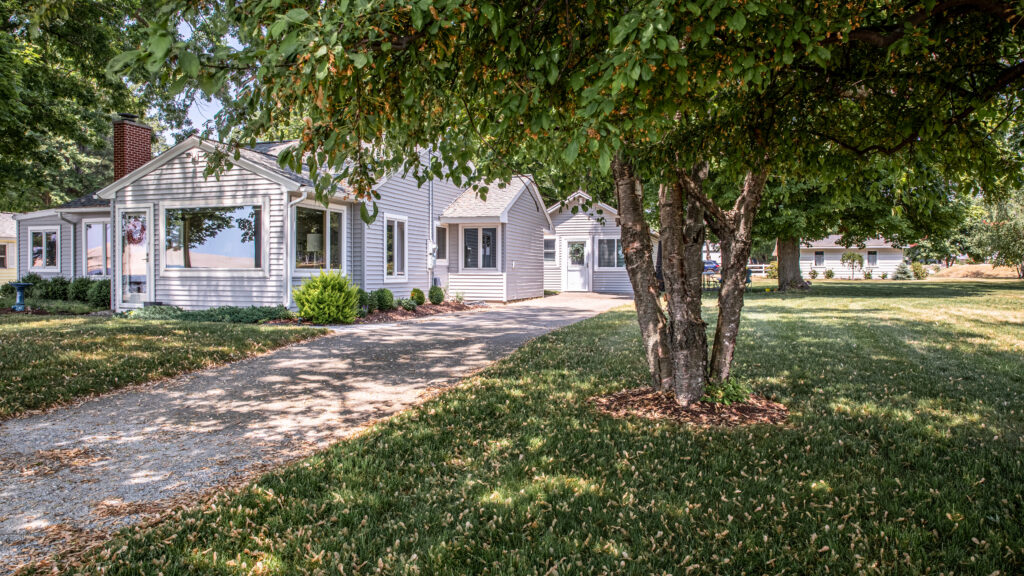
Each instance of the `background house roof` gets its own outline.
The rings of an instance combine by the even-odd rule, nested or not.
[[[16,238],[16,223],[12,213],[0,212],[0,238]]]
[[[443,213],[442,218],[500,218],[506,210],[516,199],[527,184],[526,180],[518,176],[513,178],[502,188],[500,182],[489,182],[484,184],[488,188],[485,199],[481,198],[473,188],[466,189]]]
[[[817,248],[847,248],[841,243],[842,235],[830,235],[823,239],[812,241],[805,240],[801,243],[804,247]],[[883,238],[872,238],[864,241],[864,248],[899,248]],[[861,246],[855,243],[850,248],[859,247]]]
[[[109,200],[99,198],[96,193],[91,193],[69,201],[56,207],[57,210],[79,208],[108,208],[110,205]]]

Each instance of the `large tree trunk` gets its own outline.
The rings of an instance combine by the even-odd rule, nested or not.
[[[659,284],[656,276],[650,230],[644,216],[641,186],[629,161],[618,155],[611,164],[615,183],[615,192],[618,205],[622,244],[627,271],[633,288],[637,315],[653,385],[658,389],[673,390],[673,364],[668,348],[670,340],[666,318],[660,304]]]
[[[722,250],[722,285],[719,295],[719,311],[711,358],[710,377],[712,382],[722,383],[729,379],[739,331],[747,273],[747,266],[753,242],[752,230],[755,216],[760,203],[767,176],[765,171],[750,172],[746,176],[741,194],[732,211],[711,215],[710,220],[715,223],[715,233],[720,239]]]
[[[662,257],[672,357],[674,370],[673,390],[679,403],[685,406],[700,399],[704,394],[707,376],[707,343],[706,326],[701,316],[701,275],[703,271],[702,249],[705,237],[704,211],[700,204],[692,200],[684,187],[700,187],[706,176],[706,167],[700,165],[691,172],[680,176],[675,183],[661,186],[659,194]]]
[[[778,289],[782,291],[793,289],[804,289],[810,286],[803,278],[800,268],[800,242],[798,238],[778,238],[777,243],[778,273]]]

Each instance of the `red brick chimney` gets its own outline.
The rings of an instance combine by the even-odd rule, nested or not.
[[[114,178],[118,180],[140,167],[152,159],[152,148],[151,144],[152,134],[152,128],[137,121],[138,115],[122,113],[113,122],[114,166]]]

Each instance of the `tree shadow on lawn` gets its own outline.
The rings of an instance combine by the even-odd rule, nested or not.
[[[801,298],[823,296],[848,299],[902,298],[915,299],[961,298],[992,296],[1020,295],[1024,290],[1024,281],[1017,280],[963,281],[933,281],[929,280],[917,281],[842,281],[812,282],[812,289],[781,292],[765,292],[761,286],[748,290],[745,300],[758,300],[768,298]]]
[[[544,572],[557,565],[560,572],[633,573],[699,573],[861,571],[1016,573],[1024,566],[1020,398],[1024,361],[1019,354],[978,340],[968,349],[956,344],[959,339],[984,335],[916,321],[896,321],[881,331],[868,318],[843,318],[850,338],[833,338],[834,318],[787,309],[768,319],[746,318],[736,372],[791,407],[788,425],[700,430],[665,422],[614,419],[595,413],[586,398],[648,383],[633,312],[613,312],[541,338],[463,386],[294,466],[267,476],[238,494],[149,531],[135,530],[107,547],[116,550],[129,539],[128,550],[106,565],[112,571],[235,573],[242,561],[290,572],[322,566],[327,573],[376,570],[454,574],[497,570],[507,574]]]

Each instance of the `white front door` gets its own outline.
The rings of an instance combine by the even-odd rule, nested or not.
[[[564,261],[565,279],[565,291],[585,292],[590,290],[590,244],[589,239],[566,239],[564,250],[565,257]]]
[[[148,208],[139,209],[123,209],[119,211],[118,226],[118,242],[119,252],[117,260],[117,267],[119,278],[118,292],[119,296],[119,308],[137,307],[153,299],[153,273],[152,252],[153,248],[152,229],[152,210]]]

